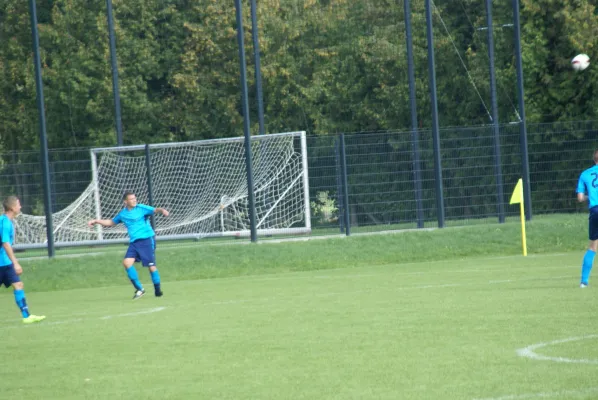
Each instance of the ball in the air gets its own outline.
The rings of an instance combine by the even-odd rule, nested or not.
[[[590,61],[589,57],[585,54],[579,54],[572,59],[571,63],[574,70],[578,71],[582,71],[586,69],[589,65]]]

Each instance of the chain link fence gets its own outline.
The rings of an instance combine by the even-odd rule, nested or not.
[[[312,234],[327,234],[345,232],[348,225],[352,232],[392,229],[410,229],[418,227],[415,156],[411,130],[393,132],[336,134],[308,137],[307,142]],[[493,142],[493,128],[489,126],[445,128],[441,130],[441,163],[445,221],[448,226],[499,222],[499,201],[503,203],[506,218],[519,216],[518,207],[508,205],[510,196],[522,170],[518,123],[500,126],[500,171],[502,176],[503,194],[500,199]],[[533,214],[585,212],[585,207],[575,201],[575,187],[580,172],[592,165],[592,155],[595,144],[596,121],[529,125],[528,136],[530,175]],[[22,199],[24,214],[43,215],[43,197],[42,176],[39,152],[14,152],[0,154],[0,195],[5,196],[15,194]],[[88,149],[50,150],[50,177],[53,212],[60,211],[76,199],[91,182],[91,163]],[[418,134],[421,186],[420,204],[424,227],[438,227],[438,211],[431,130],[419,130]],[[341,141],[345,140],[348,221],[345,221]]]

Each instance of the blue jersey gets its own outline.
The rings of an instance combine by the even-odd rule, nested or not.
[[[128,208],[124,208],[113,218],[113,222],[117,224],[122,222],[126,226],[131,242],[141,239],[152,238],[155,234],[152,228],[149,217],[154,214],[155,207],[139,204],[137,206],[129,210]]]
[[[14,226],[12,221],[5,215],[0,215],[0,243],[8,243],[12,246],[14,243]],[[3,247],[0,247],[0,266],[4,266],[12,264],[12,261],[11,261]]]
[[[577,189],[577,193],[585,193],[588,197],[588,202],[589,208],[591,208],[598,205],[598,165],[596,165],[582,172],[579,178]]]

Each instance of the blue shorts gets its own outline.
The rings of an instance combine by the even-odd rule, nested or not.
[[[156,266],[155,255],[155,241],[153,237],[141,239],[131,242],[125,255],[125,258],[134,258],[136,263],[141,261],[144,267]]]
[[[13,264],[8,264],[10,265],[0,267],[0,286],[3,284],[6,288],[10,287],[14,283],[20,282],[21,281],[14,268]]]
[[[589,220],[589,240],[598,240],[598,207],[594,207],[590,209]]]

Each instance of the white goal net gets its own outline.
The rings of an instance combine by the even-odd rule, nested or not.
[[[122,242],[128,239],[124,226],[88,228],[86,224],[90,218],[113,218],[123,207],[122,195],[126,191],[134,191],[140,203],[166,208],[170,213],[169,217],[156,216],[154,223],[158,239],[180,239],[213,236],[250,236],[249,208],[244,141],[243,137],[179,143],[173,143],[91,149],[93,180],[79,198],[66,208],[52,215],[55,246],[61,246],[102,242]],[[305,132],[296,132],[251,137],[253,176],[257,232],[261,235],[307,233],[311,231]],[[22,215],[17,219],[17,242],[22,245],[42,245],[47,242],[45,217]]]

